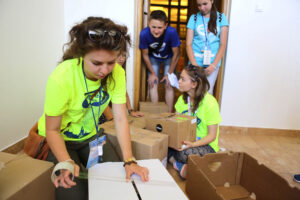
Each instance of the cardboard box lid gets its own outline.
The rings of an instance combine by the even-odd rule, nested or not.
[[[17,155],[10,154],[8,153],[0,152],[0,159],[6,163],[4,167],[0,172],[0,199],[7,199],[16,192],[20,190],[40,176],[42,174],[49,170],[53,168],[53,163],[45,161],[34,159],[30,157],[25,154]],[[50,181],[50,175],[49,178]]]
[[[168,138],[168,136],[164,134],[162,134],[148,130],[143,129],[131,126],[130,125],[130,129],[131,141],[135,142],[136,141],[145,145],[147,145],[151,146],[156,143],[158,143],[162,140],[167,140]],[[111,128],[110,129],[106,129],[105,132],[106,133],[110,135],[116,136],[116,130]]]
[[[89,200],[108,199],[126,199],[130,200],[134,199],[138,199],[137,195],[131,183],[125,181],[125,171],[122,165],[122,162],[116,162],[112,163],[108,163],[98,164],[89,169]],[[142,200],[153,199],[178,199],[183,200],[188,199],[173,179],[166,169],[158,159],[150,159],[148,160],[137,160],[138,164],[148,168],[150,173],[150,178],[149,182],[141,182],[140,178],[136,175],[132,175],[131,179],[135,181],[136,187],[140,195]]]

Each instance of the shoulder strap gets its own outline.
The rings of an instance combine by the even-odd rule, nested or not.
[[[222,13],[219,13],[219,22],[223,21],[222,20]]]

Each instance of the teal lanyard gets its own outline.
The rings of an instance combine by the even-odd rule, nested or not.
[[[85,82],[86,86],[86,88],[88,96],[90,102],[91,108],[93,115],[95,125],[97,134],[96,133],[97,137],[97,141],[98,141],[99,133],[99,129],[98,129],[99,127],[95,117],[95,114],[93,109],[92,102],[90,95],[89,96],[88,92],[89,94],[88,87],[86,79],[86,76],[84,72],[84,63],[82,60],[82,69]],[[99,93],[99,103],[98,118],[96,119],[99,119],[100,115],[100,110],[101,100],[102,88],[102,84],[99,91],[100,95]]]

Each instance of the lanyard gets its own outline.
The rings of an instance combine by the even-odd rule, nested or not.
[[[208,39],[208,35],[206,26],[203,14],[202,17],[202,18],[204,29],[206,41],[205,40],[206,46],[207,48],[208,46],[208,41],[209,43]]]
[[[188,99],[188,115],[192,116],[194,116],[197,114],[197,109],[193,115],[192,115],[191,110],[191,103],[189,95],[187,101]]]
[[[93,116],[96,129],[97,135],[96,133],[97,137],[97,141],[98,141],[98,137],[99,131],[98,127],[99,127],[97,122],[96,121],[95,115],[92,104],[92,101],[89,94],[88,96],[90,103]],[[101,100],[102,88],[102,84],[99,91],[100,95],[99,96],[99,103],[98,118],[99,120],[100,114],[100,110]],[[87,82],[86,80],[86,76],[84,72],[84,62],[82,62],[82,66],[83,74],[86,86],[87,94],[89,93],[88,88]]]

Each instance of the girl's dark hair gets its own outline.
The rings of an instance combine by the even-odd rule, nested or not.
[[[194,103],[192,109],[193,114],[197,109],[198,108],[200,103],[209,89],[210,87],[209,82],[208,82],[204,68],[202,67],[195,66],[190,64],[182,69],[185,70],[193,82],[197,82],[197,85],[195,89],[195,95],[193,101]],[[183,97],[184,101],[186,104],[188,103],[187,98],[188,100],[188,96],[187,92],[183,92]]]
[[[78,62],[80,62],[80,57],[82,57],[88,53],[93,50],[99,50],[118,51],[120,52],[125,50],[126,51],[131,44],[130,36],[128,35],[126,26],[116,24],[111,20],[107,18],[97,17],[89,17],[83,21],[83,22],[72,27],[70,31],[69,30],[70,41],[64,45],[64,53],[62,59],[64,61],[69,59],[78,58]],[[91,37],[89,31],[96,31],[99,30],[106,31],[100,36],[96,39]],[[112,78],[111,73],[103,79],[101,81],[102,86],[106,89],[106,82],[108,78]],[[108,31],[115,31],[118,37],[111,36]]]
[[[216,24],[217,18],[218,17],[217,14],[217,10],[215,2],[217,0],[214,0],[212,4],[212,7],[210,13],[210,18],[208,23],[208,27],[209,31],[215,34],[216,36],[217,34],[217,28]]]

